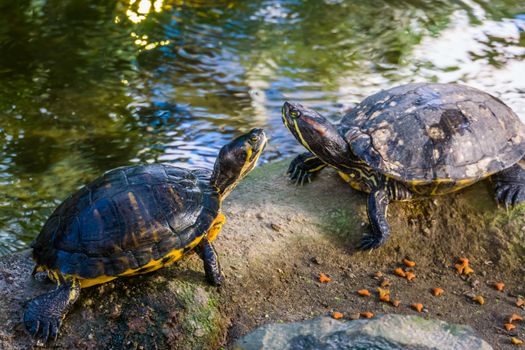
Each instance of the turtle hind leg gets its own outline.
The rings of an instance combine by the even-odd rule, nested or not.
[[[517,164],[496,174],[491,177],[494,187],[496,199],[498,203],[503,204],[507,207],[515,205],[525,201],[525,171],[519,163],[525,162],[522,160]]]
[[[31,300],[27,307],[23,318],[25,326],[28,331],[33,337],[46,342],[50,339],[56,340],[61,323],[66,314],[77,299],[80,292],[80,283],[77,278],[72,278],[61,283],[55,290],[39,296]]]
[[[311,182],[312,177],[326,167],[327,165],[316,156],[310,152],[305,152],[295,157],[290,164],[287,173],[290,179],[297,184],[303,184],[306,182]]]

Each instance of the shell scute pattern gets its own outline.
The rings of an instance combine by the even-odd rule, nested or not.
[[[365,99],[342,119],[340,130],[350,144],[355,154],[376,170],[387,175],[407,182],[414,181],[431,182],[444,179],[457,180],[482,178],[511,166],[525,155],[525,128],[515,113],[501,101],[488,94],[473,88],[460,85],[444,84],[408,84],[380,92]]]
[[[83,188],[67,199],[58,207],[44,226],[41,233],[33,244],[36,263],[58,270],[65,274],[77,275],[82,278],[93,278],[104,275],[109,276],[116,276],[129,269],[136,269],[146,264],[152,259],[159,259],[175,249],[183,249],[205,234],[218,213],[219,207],[218,195],[209,185],[209,172],[197,172],[162,164],[134,167],[126,167],[114,169]]]

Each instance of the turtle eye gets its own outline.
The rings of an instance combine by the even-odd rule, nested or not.
[[[300,116],[300,112],[296,110],[292,110],[291,112],[290,110],[290,116],[293,118],[299,118]]]
[[[260,138],[256,135],[254,135],[250,137],[250,141],[254,143],[258,141],[259,139]]]

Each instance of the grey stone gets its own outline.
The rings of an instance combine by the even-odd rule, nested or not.
[[[493,349],[490,345],[475,335],[473,329],[468,326],[451,324],[437,320],[428,320],[417,316],[389,314],[376,317],[372,319],[349,321],[340,321],[326,317],[322,317],[302,322],[283,324],[272,324],[263,326],[243,337],[234,346],[234,350],[271,350],[275,349],[286,350],[363,350],[367,349],[386,350],[442,350],[458,350]]]

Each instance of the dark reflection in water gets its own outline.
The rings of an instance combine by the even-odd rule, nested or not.
[[[188,165],[211,166],[219,148],[236,134],[254,127],[264,127],[272,139],[263,161],[281,158],[302,150],[280,123],[280,107],[284,99],[300,101],[335,117],[346,106],[381,88],[412,81],[460,81],[479,87],[499,96],[525,118],[525,5],[521,0],[471,1],[377,0],[189,1],[145,0],[111,1],[57,1],[0,0],[0,254],[23,248],[37,233],[54,206],[79,186],[111,168],[134,163],[164,161]]]

